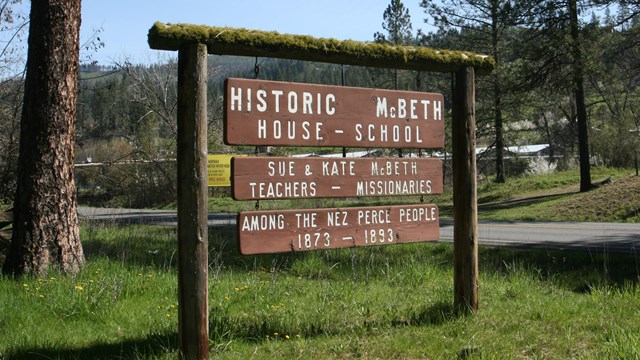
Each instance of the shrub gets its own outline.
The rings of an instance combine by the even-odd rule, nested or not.
[[[555,172],[557,167],[557,163],[551,162],[546,158],[542,156],[538,155],[538,156],[534,158],[530,161],[529,166],[526,172],[531,175],[538,175],[547,174]]]

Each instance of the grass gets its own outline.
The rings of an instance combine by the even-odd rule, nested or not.
[[[460,316],[453,308],[453,251],[449,244],[429,243],[273,255],[239,256],[233,228],[210,228],[209,257],[210,356],[216,359],[328,358],[433,359],[633,359],[640,358],[640,289],[640,258],[628,255],[579,253],[555,251],[480,248],[480,310],[475,316]],[[0,279],[0,359],[173,359],[177,357],[177,305],[176,236],[174,227],[83,223],[81,227],[87,265],[75,279],[54,273],[44,278]],[[639,179],[616,169],[595,169],[594,180],[612,176],[614,181],[585,194],[577,193],[578,172],[512,179],[505,184],[480,184],[480,217],[558,220],[578,218],[612,221],[637,221]],[[345,206],[345,199],[330,199],[323,202],[300,201],[262,202],[261,208]],[[424,200],[439,203],[442,209],[450,208],[450,194]],[[241,205],[253,210],[254,201]],[[392,199],[376,199],[381,204]]]
[[[0,328],[3,335],[0,341],[0,350],[9,358],[100,358],[102,352],[113,353],[114,348],[125,348],[136,339],[153,339],[153,343],[164,341],[163,333],[175,331],[176,284],[174,266],[170,265],[171,257],[156,257],[159,248],[153,245],[163,245],[165,252],[174,247],[175,237],[171,229],[138,227],[117,229],[82,229],[88,260],[87,265],[75,279],[54,273],[44,278],[25,278],[17,282],[4,277],[0,283]],[[113,345],[109,345],[114,339],[124,339]],[[25,350],[12,352],[12,348]],[[88,354],[84,349],[92,349]]]
[[[233,228],[210,230],[210,339],[211,359],[328,358],[376,358],[491,359],[638,358],[640,326],[639,259],[631,256],[480,248],[480,310],[476,316],[459,316],[452,307],[453,287],[452,248],[446,244],[431,243],[246,257],[238,255]],[[172,359],[177,357],[177,289],[174,228],[136,225],[123,227],[83,224],[82,233],[88,264],[76,279],[53,274],[46,278],[26,278],[18,282],[0,277],[0,352],[8,359]]]
[[[593,168],[592,177],[596,185],[594,189],[585,193],[579,193],[579,172],[575,170],[537,176],[528,176],[510,180],[505,184],[488,183],[480,186],[478,191],[479,217],[486,220],[570,221],[611,222],[640,222],[640,178],[632,174],[632,170],[604,168]],[[601,184],[605,179],[610,179],[611,183]]]

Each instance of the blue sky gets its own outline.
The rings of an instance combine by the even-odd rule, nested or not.
[[[342,40],[348,39],[364,41],[371,41],[376,30],[382,32],[383,12],[392,0],[274,0],[268,1],[245,0],[82,0],[82,41],[86,41],[96,29],[102,29],[99,35],[106,45],[91,57],[103,65],[129,60],[135,63],[146,63],[155,62],[159,56],[168,56],[150,50],[146,42],[148,31],[155,21],[237,27],[284,33],[336,38]],[[430,28],[424,23],[425,13],[419,5],[420,0],[403,0],[404,5],[409,9],[414,32],[422,28],[426,33]]]

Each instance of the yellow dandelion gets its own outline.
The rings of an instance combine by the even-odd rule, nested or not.
[[[30,286],[28,284],[24,283],[22,284],[23,288],[27,288]]]
[[[285,335],[285,339],[289,340],[290,338],[290,336],[289,335]]]
[[[237,292],[240,291],[240,288],[236,287],[235,288],[234,290]]]
[[[164,316],[169,317],[171,317],[171,315],[172,314],[168,313]]]
[[[90,279],[89,282],[90,283],[94,283],[94,280]]]
[[[40,299],[44,299],[45,297],[45,295],[41,294],[39,296]]]
[[[297,339],[301,339],[301,335],[299,334],[297,334],[296,337]]]
[[[74,288],[79,291],[83,291],[84,287],[83,289],[83,286],[78,284],[77,286],[76,284]]]
[[[277,337],[279,335],[278,332],[274,332],[273,335],[273,336]]]

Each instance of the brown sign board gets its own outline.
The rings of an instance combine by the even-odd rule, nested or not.
[[[367,196],[385,196],[441,194],[443,189],[442,160],[430,158],[301,158],[279,157],[233,157],[232,162],[232,194],[234,199],[239,200],[281,199],[288,198],[321,198]]]
[[[226,82],[224,124],[224,138],[227,145],[320,146],[410,148],[444,148],[444,99],[442,94],[295,83],[248,79],[229,78]]]
[[[432,204],[422,204],[418,205],[365,207],[294,210],[248,211],[239,213],[238,226],[240,252],[244,255],[350,247],[433,241],[439,240],[439,215],[437,206]]]

